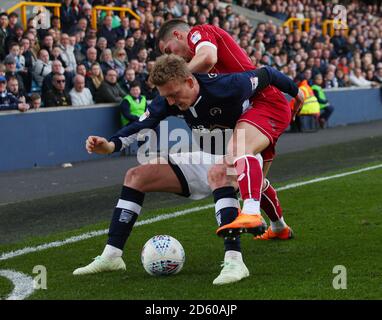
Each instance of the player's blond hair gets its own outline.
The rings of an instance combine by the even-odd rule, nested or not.
[[[184,59],[176,55],[172,54],[168,55],[167,54],[162,56],[157,59],[153,68],[150,74],[150,82],[156,86],[160,86],[164,85],[170,81],[175,80],[184,80],[193,75],[191,74]]]

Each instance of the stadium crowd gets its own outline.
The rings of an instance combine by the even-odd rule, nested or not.
[[[243,48],[256,66],[272,65],[296,81],[306,80],[312,85],[317,74],[322,76],[322,88],[350,87],[373,87],[382,85],[382,5],[368,5],[361,1],[348,1],[346,5],[348,30],[336,30],[333,37],[322,35],[322,21],[333,18],[333,1],[305,0],[225,0],[224,5],[217,0],[144,0],[54,0],[46,2],[62,2],[60,17],[51,16],[50,28],[40,28],[38,19],[30,16],[25,31],[17,13],[0,13],[0,110],[15,110],[25,111],[31,108],[58,106],[89,105],[96,103],[120,103],[126,120],[137,120],[136,116],[130,114],[129,103],[141,103],[144,96],[147,104],[159,93],[148,81],[148,76],[158,54],[155,45],[157,31],[164,21],[174,18],[180,18],[193,25],[210,23],[225,29]],[[287,27],[278,26],[271,21],[252,26],[246,17],[234,13],[231,2],[285,21],[290,17],[311,18],[310,32],[296,30],[290,33]],[[104,12],[99,12],[97,30],[91,28],[91,12],[94,5],[130,7],[141,19],[141,24],[132,16],[120,17],[116,14],[108,15]]]

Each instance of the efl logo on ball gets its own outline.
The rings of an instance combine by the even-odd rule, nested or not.
[[[154,276],[172,275],[178,273],[183,267],[185,260],[185,253],[182,246],[178,240],[168,235],[157,235],[148,240],[144,246],[141,253],[141,259],[143,266],[147,273]]]

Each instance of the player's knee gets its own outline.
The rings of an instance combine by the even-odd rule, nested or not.
[[[132,188],[140,190],[145,183],[145,179],[147,178],[147,170],[144,170],[143,166],[139,166],[130,169],[126,172],[124,181],[124,185]]]
[[[214,165],[209,169],[208,174],[208,180],[210,187],[211,187],[213,191],[214,189],[226,186],[230,184],[229,180],[227,176],[227,169],[225,165]]]

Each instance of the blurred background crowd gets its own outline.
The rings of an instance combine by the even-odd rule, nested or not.
[[[62,3],[59,17],[50,15],[50,28],[39,28],[34,17],[29,18],[25,29],[18,14],[1,12],[0,17],[0,110],[17,109],[21,111],[39,107],[91,105],[95,103],[119,103],[126,108],[127,122],[137,118],[128,113],[131,103],[148,104],[159,93],[148,81],[148,75],[158,54],[155,45],[157,31],[164,21],[174,18],[182,19],[191,25],[212,24],[225,29],[246,52],[256,66],[269,65],[278,69],[296,81],[306,80],[311,85],[319,82],[323,89],[355,86],[360,87],[376,87],[382,85],[382,5],[376,1],[342,1],[346,9],[348,30],[336,30],[333,36],[323,36],[322,24],[325,19],[334,19],[333,1],[306,0],[228,0],[224,2],[203,0],[69,0],[51,1]],[[288,27],[279,26],[270,20],[253,26],[246,16],[234,13],[232,4],[256,11],[284,21],[292,17],[312,19],[309,31],[295,29],[292,33]],[[99,11],[97,28],[92,28],[91,20],[92,6],[130,7],[140,18],[140,22],[130,15],[120,18],[117,12],[109,14]]]

